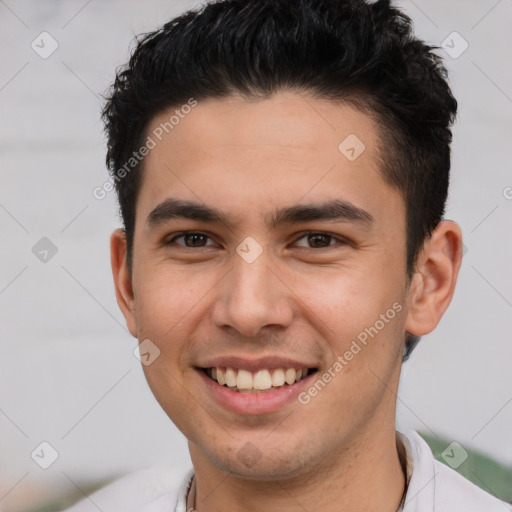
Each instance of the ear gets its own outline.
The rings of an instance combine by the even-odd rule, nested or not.
[[[125,318],[130,333],[137,338],[134,297],[132,282],[132,277],[127,266],[126,259],[127,249],[126,236],[125,231],[121,229],[117,229],[112,234],[110,240],[111,262],[117,302]]]
[[[407,331],[418,336],[426,335],[436,327],[451,301],[453,296],[462,258],[462,234],[460,228],[454,221],[441,221],[433,231],[430,238],[426,241],[417,261],[409,289],[407,318],[405,327]]]

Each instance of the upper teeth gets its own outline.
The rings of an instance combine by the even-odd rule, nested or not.
[[[285,384],[291,385],[307,375],[309,369],[296,369],[292,368],[284,369],[283,368],[270,370],[268,369],[261,369],[255,372],[251,372],[247,370],[229,368],[216,367],[208,369],[208,375],[210,376],[220,384],[240,390],[249,390],[253,389],[260,390],[266,390],[272,387],[279,387]]]

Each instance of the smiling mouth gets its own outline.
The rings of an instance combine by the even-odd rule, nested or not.
[[[262,393],[274,391],[292,386],[318,370],[315,368],[286,368],[262,369],[255,371],[250,371],[243,369],[221,367],[201,368],[210,379],[227,388],[233,391],[243,393]]]

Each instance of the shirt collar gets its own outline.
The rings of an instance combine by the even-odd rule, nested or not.
[[[405,449],[407,461],[407,471],[408,487],[404,502],[403,512],[433,512],[434,510],[436,479],[436,472],[433,455],[430,449],[424,440],[414,431],[410,431],[405,435],[397,431],[398,437],[402,443]]]
[[[191,485],[194,474],[194,469],[191,469],[187,474],[182,483],[179,490],[176,504],[174,512],[187,512],[187,507],[186,503],[187,499],[187,495]]]

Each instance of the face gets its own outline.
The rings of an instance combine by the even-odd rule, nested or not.
[[[188,439],[194,464],[205,464],[251,478],[263,479],[300,474],[337,458],[340,452],[394,429],[396,392],[400,368],[407,313],[405,206],[400,193],[386,184],[381,176],[377,128],[373,120],[353,107],[284,91],[266,100],[248,101],[238,97],[200,101],[147,155],[137,202],[132,272],[125,314],[130,330],[145,345],[149,364],[143,366],[149,384],[160,405]],[[173,108],[154,118],[148,130],[149,136],[175,112]]]

